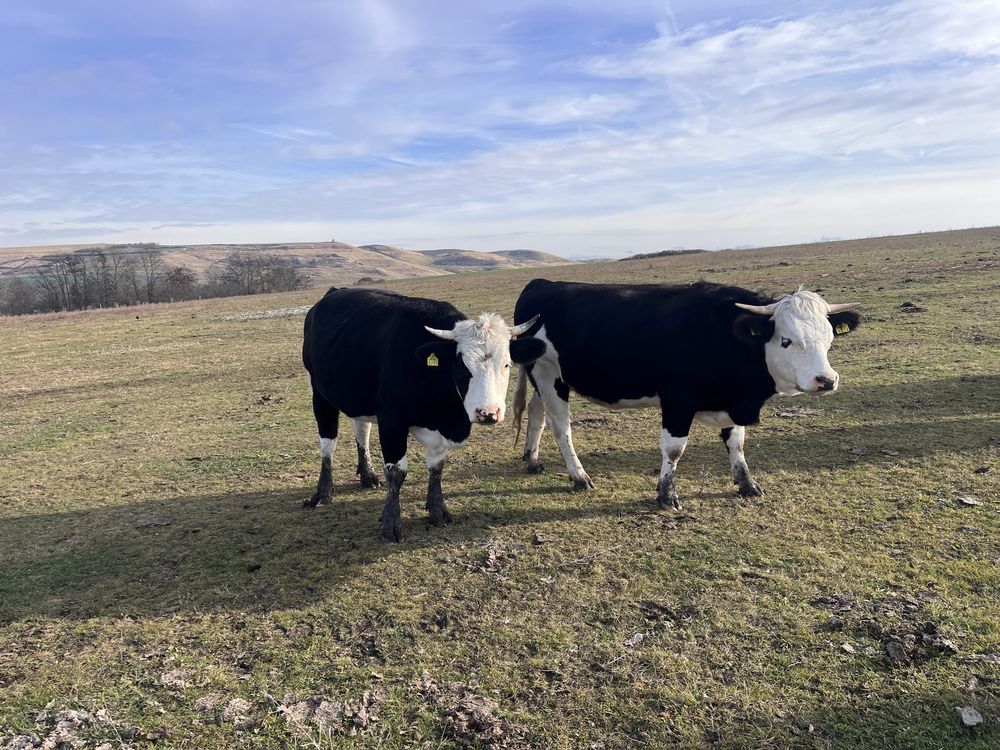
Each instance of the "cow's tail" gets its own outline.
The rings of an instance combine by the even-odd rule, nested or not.
[[[522,364],[519,368],[517,385],[515,391],[513,405],[513,419],[515,423],[515,437],[514,446],[518,444],[521,427],[521,423],[527,400],[527,392],[528,378],[526,369]]]

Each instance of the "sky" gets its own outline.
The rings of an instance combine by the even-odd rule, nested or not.
[[[613,257],[665,249],[742,247],[1000,224],[1000,3],[996,0],[900,0],[896,2],[564,0],[325,0],[3,0],[0,20],[0,246],[143,241],[166,243],[337,241],[413,248],[538,249],[573,257]]]

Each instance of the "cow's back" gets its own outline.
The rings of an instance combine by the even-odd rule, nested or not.
[[[531,333],[542,331],[556,350],[564,380],[579,393],[607,403],[650,396],[667,387],[696,389],[707,392],[725,387],[724,382],[736,373],[766,371],[762,345],[756,348],[741,342],[733,333],[734,322],[740,311],[734,303],[761,304],[767,298],[746,289],[703,282],[687,285],[635,284],[593,284],[535,279],[525,287],[515,307],[515,323],[522,322],[537,314],[541,317]]]
[[[389,400],[405,403],[410,400],[408,392],[418,387],[422,377],[414,352],[421,345],[435,339],[423,326],[448,329],[465,317],[449,303],[409,297],[382,290],[356,289],[332,289],[307,313],[304,330],[303,362],[310,375],[313,387],[328,401],[350,416],[372,416]]]

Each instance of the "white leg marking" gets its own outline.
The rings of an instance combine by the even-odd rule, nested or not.
[[[534,363],[532,374],[543,401],[546,421],[556,440],[570,476],[575,484],[593,486],[579,459],[572,441],[572,435],[569,405],[557,393],[554,386],[556,379],[561,379],[561,370],[559,366],[557,350],[547,338],[545,328],[543,325],[536,336],[547,343],[546,354]]]
[[[399,461],[394,464],[392,463],[388,463],[384,464],[387,476],[394,470],[398,469],[403,472],[406,473],[408,469],[408,461],[407,456],[404,455]]]
[[[439,432],[420,427],[413,427],[410,434],[424,447],[426,464],[428,468],[438,466],[444,461],[451,450],[463,446],[464,442],[456,443],[446,438]]]
[[[528,422],[526,434],[525,452],[531,462],[537,462],[541,438],[545,425],[545,410],[544,403],[539,393],[536,391],[529,402],[528,409]]]
[[[685,450],[688,439],[687,436],[681,437],[675,437],[670,434],[668,430],[662,428],[660,442],[662,461],[660,476],[661,481],[666,476],[674,473],[679,459]]]
[[[745,427],[739,426],[734,426],[725,444],[728,450],[733,475],[735,479],[739,479],[739,471],[749,473],[744,454]]]
[[[337,438],[326,438],[320,437],[319,442],[320,444],[321,458],[331,458],[336,449],[337,442]]]
[[[369,450],[369,442],[372,426],[371,422],[367,421],[362,418],[351,418],[352,428],[356,440],[363,448],[366,455]]]
[[[751,475],[748,468],[743,451],[745,435],[745,427],[737,426],[732,429],[729,437],[726,441],[726,446],[729,454],[733,479],[735,484],[739,487],[740,494],[744,496],[758,496],[764,494]]]

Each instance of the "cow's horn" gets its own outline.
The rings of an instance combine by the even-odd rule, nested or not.
[[[511,336],[516,337],[524,333],[535,324],[539,317],[537,314],[527,322],[511,327]]]
[[[843,311],[852,309],[860,306],[861,303],[854,302],[850,303],[828,304],[828,314],[832,314]]]
[[[428,332],[444,340],[456,340],[456,334],[454,330],[435,329],[428,326],[424,326]]]
[[[768,305],[762,306],[739,303],[735,303],[736,306],[749,312],[761,315],[767,315],[769,316],[773,314],[777,303],[772,303]]]

